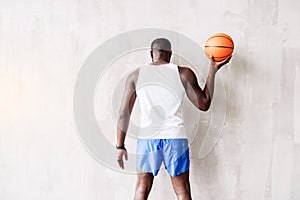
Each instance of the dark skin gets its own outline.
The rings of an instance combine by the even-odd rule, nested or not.
[[[207,111],[210,107],[213,96],[214,90],[215,74],[219,69],[230,61],[231,57],[227,58],[225,61],[219,62],[215,62],[212,56],[210,56],[211,63],[204,90],[199,86],[196,75],[190,68],[178,66],[179,71],[182,83],[185,89],[187,96],[194,105],[201,111]],[[123,97],[119,113],[117,133],[117,145],[120,146],[124,145],[126,134],[130,119],[131,114],[136,98],[135,87],[139,72],[138,69],[128,75],[126,82]],[[177,196],[178,200],[191,200],[190,184],[189,179],[189,171],[188,171],[177,176],[171,178],[173,188]],[[153,182],[154,177],[152,173],[139,172],[137,175],[137,180],[134,200],[143,200],[148,198]],[[167,52],[153,49],[150,52],[152,59],[152,65],[158,65],[170,63],[171,52]],[[127,150],[118,150],[117,161],[121,169],[124,169],[123,157],[128,160]]]

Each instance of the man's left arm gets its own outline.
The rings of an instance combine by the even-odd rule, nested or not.
[[[135,71],[128,75],[125,85],[125,87],[119,111],[119,115],[117,121],[117,147],[119,147],[118,151],[117,160],[119,165],[123,170],[124,168],[123,155],[127,161],[128,157],[127,152],[124,146],[124,145],[126,134],[129,124],[132,110],[136,99],[135,84],[137,76],[137,71]]]

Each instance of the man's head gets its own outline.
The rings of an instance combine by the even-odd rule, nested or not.
[[[153,62],[162,61],[170,62],[170,60],[172,53],[171,48],[171,44],[169,40],[165,38],[156,38],[151,44],[151,51],[150,51],[152,59]]]

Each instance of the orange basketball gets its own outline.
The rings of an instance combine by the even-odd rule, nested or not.
[[[215,61],[218,62],[225,60],[227,58],[233,53],[234,45],[232,38],[226,34],[222,33],[217,33],[208,38],[206,42],[205,43],[205,52],[208,56],[212,55],[213,56]]]

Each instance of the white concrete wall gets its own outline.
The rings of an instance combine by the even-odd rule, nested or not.
[[[27,1],[7,0],[0,0],[0,190],[0,200],[31,200],[66,199],[81,200],[112,199],[132,199],[135,183],[135,176],[114,171],[97,162],[84,148],[76,132],[72,106],[74,86],[77,75],[85,59],[98,45],[121,32],[148,27],[168,29],[179,32],[200,43],[204,42],[209,35],[216,32],[227,32],[234,38],[236,46],[232,62],[218,73],[223,77],[226,96],[226,119],[221,137],[212,152],[203,159],[199,159],[198,152],[203,139],[210,113],[201,113],[198,136],[193,142],[191,154],[191,182],[193,199],[214,200],[257,200],[264,199],[271,200],[300,199],[300,112],[300,0],[278,0],[186,1],[172,0],[164,1],[70,0]],[[168,174],[162,170],[156,179],[149,199],[175,199]],[[115,131],[110,136],[113,144]],[[109,128],[115,130],[114,123]],[[203,81],[199,76],[199,80],[202,85]],[[221,103],[215,100],[213,104]]]

